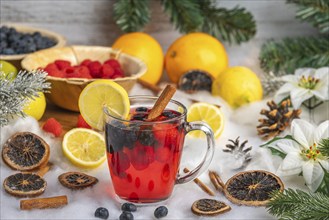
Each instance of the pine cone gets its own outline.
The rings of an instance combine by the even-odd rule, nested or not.
[[[230,139],[228,140],[232,143],[226,145],[226,149],[223,149],[223,152],[230,153],[233,155],[234,155],[235,160],[242,159],[242,164],[241,162],[240,167],[234,169],[240,169],[244,167],[250,162],[252,158],[250,152],[252,148],[252,146],[249,147],[245,149],[246,145],[248,142],[248,140],[246,140],[240,144],[239,137],[237,137],[236,140],[232,140]]]
[[[288,110],[291,104],[289,99],[283,101],[280,105],[277,105],[273,100],[266,103],[269,106],[270,110],[268,110],[262,109],[260,113],[261,115],[265,115],[268,119],[259,119],[260,125],[257,126],[257,130],[259,135],[263,137],[261,138],[268,139],[274,137],[278,135],[282,132],[288,127],[289,127],[293,119],[298,118],[301,113],[301,109],[292,110]]]

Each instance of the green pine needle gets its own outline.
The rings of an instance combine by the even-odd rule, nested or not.
[[[123,32],[133,32],[138,31],[144,27],[150,20],[149,0],[119,0],[114,3],[114,18],[117,24]]]
[[[327,139],[322,139],[318,145],[317,149],[321,152],[321,154],[329,159],[329,138],[325,138]]]
[[[303,21],[309,22],[310,23],[315,27],[319,29],[320,33],[329,33],[329,1],[327,0],[287,0],[288,3],[295,3],[298,7],[298,9],[296,15],[297,18]]]
[[[254,19],[251,13],[245,10],[245,8],[236,7],[230,10],[223,8],[217,8],[213,2],[209,0],[205,0],[199,2],[204,19],[203,26],[202,24],[201,31],[202,31],[210,34],[217,38],[221,39],[224,41],[231,43],[236,42],[234,43],[240,44],[241,42],[245,42],[251,39],[256,33],[256,24]]]
[[[308,219],[317,220],[329,220],[329,197],[321,193],[316,193],[312,194],[308,193],[298,190],[287,189],[282,193],[278,192],[274,193],[272,199],[267,205],[267,211],[279,219],[286,220],[296,220],[294,219],[303,220],[310,220]]]
[[[170,18],[170,21],[174,24],[175,28],[179,30],[182,33],[186,33],[194,31],[202,24],[203,20],[203,19],[199,6],[196,1],[186,0],[161,0],[161,4],[163,5],[164,9],[165,12],[169,14]]]
[[[329,40],[324,36],[322,37],[301,37],[293,39],[294,38],[285,38],[280,42],[272,41],[274,40],[269,41],[262,46],[261,51],[259,58],[262,69],[266,72],[272,72],[276,75],[294,74],[295,69],[305,67],[319,68],[325,66],[329,66]]]

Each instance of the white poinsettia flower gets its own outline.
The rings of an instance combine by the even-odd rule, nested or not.
[[[314,96],[321,100],[329,100],[329,67],[318,68],[320,69],[305,68],[297,69],[294,75],[287,75],[280,78],[286,83],[277,91],[274,98],[277,103],[288,97],[290,97],[292,104],[295,109],[299,108],[302,103],[307,100]]]
[[[329,159],[321,154],[317,147],[320,141],[329,137],[329,120],[322,123],[316,128],[311,124],[304,120],[296,119],[292,121],[291,130],[292,136],[296,141],[288,139],[283,139],[273,142],[270,146],[286,154],[285,158],[278,169],[278,175],[286,176],[300,174],[301,172],[305,180],[307,186],[314,192],[318,188],[322,181],[324,176],[324,172],[322,167],[329,171]]]

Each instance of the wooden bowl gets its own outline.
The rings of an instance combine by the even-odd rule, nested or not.
[[[114,56],[116,56],[122,67],[125,74],[125,78],[118,78],[111,80],[119,84],[128,92],[134,85],[139,77],[143,75],[146,72],[147,68],[144,62],[134,57],[117,51],[109,47],[91,46],[72,46],[68,47],[56,48],[42,50],[29,55],[24,58],[21,63],[23,69],[30,71],[39,68],[43,68],[48,64],[60,59],[70,61],[72,65],[76,65],[87,59],[94,61],[96,60],[102,63],[106,60]],[[51,82],[51,88],[50,93],[46,93],[47,98],[56,105],[65,109],[79,112],[78,103],[79,95],[86,85],[97,79],[69,78],[63,78],[47,76],[48,81]]]
[[[49,48],[56,48],[65,46],[66,42],[66,39],[62,36],[54,32],[39,28],[37,28],[10,23],[4,23],[0,25],[3,26],[11,27],[15,28],[18,32],[25,33],[29,33],[40,32],[41,35],[47,37],[56,41],[57,42],[54,46]],[[0,60],[4,60],[8,61],[14,65],[19,69],[22,68],[20,64],[22,59],[30,53],[27,54],[5,55],[0,55]]]

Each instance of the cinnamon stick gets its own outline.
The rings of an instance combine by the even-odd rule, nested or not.
[[[51,197],[47,198],[38,198],[23,200],[20,201],[20,209],[23,210],[40,209],[53,208],[57,208],[68,204],[68,200],[66,195],[62,195],[64,196]]]
[[[167,85],[157,100],[150,112],[147,119],[150,120],[152,120],[156,118],[161,115],[161,114],[166,107],[170,100],[173,96],[176,91],[176,88],[172,85]]]
[[[212,183],[216,189],[217,190],[221,192],[223,192],[224,187],[225,185],[221,179],[217,172],[213,171],[209,171],[209,177]]]
[[[206,185],[199,179],[197,178],[196,177],[193,181],[205,192],[209,195],[211,196],[215,196],[215,193]],[[191,171],[187,168],[184,168],[183,171],[186,173]]]

